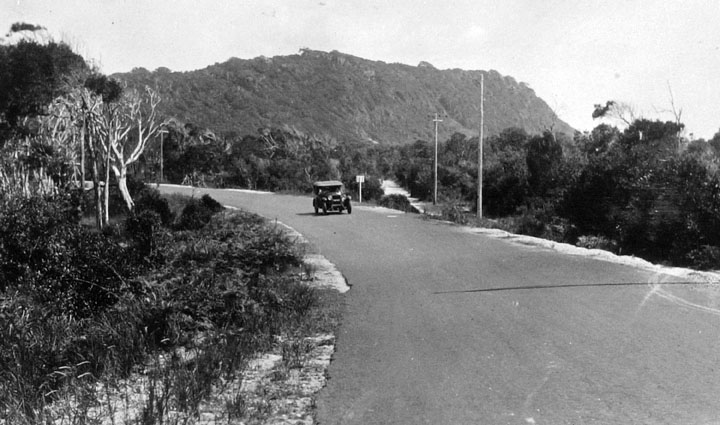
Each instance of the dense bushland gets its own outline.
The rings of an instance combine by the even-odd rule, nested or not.
[[[494,223],[515,232],[591,247],[597,247],[669,264],[702,268],[720,268],[720,184],[718,147],[719,133],[709,142],[702,140],[689,141],[681,136],[683,124],[639,119],[623,130],[602,123],[590,133],[576,134],[573,140],[547,132],[542,135],[531,136],[518,129],[509,129],[485,141],[483,200],[484,215],[496,220],[483,225]],[[446,217],[461,222],[473,221],[477,182],[476,140],[467,140],[460,134],[439,146],[438,186]],[[409,158],[395,170],[398,178],[416,197],[430,200],[433,182],[431,144],[420,141],[403,149],[403,155]]]
[[[141,183],[152,154],[144,149],[169,127],[168,175],[192,175],[195,184],[214,172],[211,183],[223,185],[222,178],[252,183],[256,175],[241,166],[217,170],[215,145],[184,146],[175,151],[171,120],[161,120],[156,111],[161,100],[153,89],[130,90],[92,68],[66,44],[30,37],[15,44],[0,44],[0,424],[90,423],[113,416],[118,409],[130,411],[123,422],[168,423],[170,411],[197,416],[198,405],[220,378],[233,379],[255,352],[316,331],[328,331],[330,319],[323,311],[320,320],[311,320],[321,296],[302,280],[299,248],[279,230],[253,215],[228,211],[207,195],[200,198],[163,197]],[[262,167],[259,175],[276,190],[297,190],[285,182],[298,178],[296,166],[308,167],[301,172],[310,178],[335,177],[339,162],[293,157],[293,143],[312,144],[314,139],[265,134],[249,150],[260,150],[250,165]],[[143,374],[144,406],[128,406],[133,395],[126,379]],[[245,405],[240,394],[233,394],[227,414],[243,420]],[[266,158],[286,160],[265,173]],[[10,31],[41,29],[33,25],[17,24]],[[261,144],[279,142],[264,149]]]
[[[2,200],[0,219],[0,289],[7,290],[17,289],[31,296],[34,301],[47,304],[61,313],[67,313],[77,317],[84,317],[115,302],[120,293],[127,290],[128,280],[143,269],[130,258],[131,253],[120,246],[120,241],[108,239],[105,235],[90,231],[81,225],[77,206],[73,202],[70,194],[48,198],[14,198]]]
[[[483,212],[487,217],[500,220],[512,231],[586,246],[591,240],[606,241],[597,245],[621,253],[641,256],[649,260],[703,268],[720,266],[717,194],[718,175],[717,136],[709,142],[702,140],[690,141],[682,137],[682,123],[638,119],[622,130],[603,123],[587,134],[578,133],[572,138],[547,131],[540,135],[530,135],[521,129],[509,128],[485,140],[483,167]],[[276,129],[226,142],[222,150],[218,141],[194,142],[194,153],[168,165],[168,177],[179,183],[181,176],[190,172],[210,176],[208,180],[216,185],[280,191],[308,191],[313,180],[342,179],[351,192],[358,190],[353,177],[358,174],[369,175],[363,187],[363,200],[381,200],[381,178],[394,178],[420,200],[431,201],[434,194],[434,144],[421,140],[399,147],[345,143],[308,136],[291,129]],[[457,133],[438,145],[438,201],[447,218],[465,223],[473,221],[477,192],[477,139]],[[215,152],[212,162],[193,162],[193,158],[205,158],[197,150]],[[168,138],[172,143],[186,137],[172,132]],[[144,170],[153,171],[150,163]]]
[[[103,233],[80,223],[77,196],[5,200],[0,207],[0,276],[3,283],[0,304],[0,423],[36,423],[59,417],[75,422],[90,420],[99,392],[112,391],[114,384],[152,363],[153,397],[167,397],[166,403],[191,414],[219,376],[235,376],[252,354],[276,344],[276,335],[291,335],[328,325],[322,321],[309,321],[319,295],[302,281],[298,272],[302,253],[294,241],[259,217],[247,213],[226,211],[211,198],[161,198],[155,190],[144,188],[138,196],[138,209]],[[143,423],[161,423],[166,413],[151,401]],[[163,367],[156,362],[181,348],[196,353],[187,365],[173,354]],[[57,412],[57,406],[68,399],[73,400],[71,412]]]
[[[331,138],[308,135],[291,128],[260,129],[256,135],[238,136],[222,140],[189,124],[182,125],[171,119],[167,127],[168,132],[164,139],[163,151],[164,165],[163,177],[167,182],[179,184],[183,182],[201,186],[218,187],[234,187],[261,190],[309,193],[312,189],[312,182],[320,180],[342,180],[349,191],[357,196],[358,185],[355,181],[355,175],[366,175],[362,197],[364,201],[382,197],[381,182],[382,178],[391,174],[395,163],[400,157],[392,148],[365,143],[343,143]],[[157,181],[159,177],[159,145],[149,146],[142,158],[137,174],[147,181]]]
[[[456,133],[437,146],[423,140],[402,146],[343,140],[303,133],[292,127],[262,128],[253,134],[240,135],[241,127],[220,129],[221,133],[170,117],[161,120],[159,93],[147,87],[143,93],[124,89],[121,84],[96,72],[64,43],[25,41],[0,47],[0,190],[5,197],[13,194],[48,196],[65,187],[80,187],[91,177],[95,198],[82,204],[80,210],[95,209],[98,230],[108,227],[109,216],[134,209],[130,175],[141,180],[278,191],[309,192],[313,180],[342,180],[352,194],[357,195],[356,175],[366,175],[362,199],[380,200],[382,178],[395,178],[416,197],[428,201],[434,196],[436,148],[438,200],[448,218],[467,223],[476,205],[478,139]],[[483,177],[483,213],[510,225],[513,231],[585,245],[594,240],[619,252],[678,265],[717,267],[720,244],[718,217],[718,134],[711,141],[685,139],[679,115],[671,122],[621,118],[627,126],[622,130],[602,123],[590,133],[569,135],[552,131],[557,121],[541,134],[528,134],[524,129],[508,128],[484,140]],[[169,219],[166,211],[147,212],[138,207],[127,224],[127,231],[137,236],[133,244],[144,257],[157,252],[153,239],[145,236],[155,231],[156,213],[166,226]],[[176,223],[181,229],[200,227],[209,217],[197,200]],[[363,62],[343,55],[306,51],[298,59],[304,63],[326,62],[347,64]],[[623,113],[619,102],[597,105],[592,117],[601,118]],[[109,211],[108,195],[108,188],[125,201],[121,211]],[[17,255],[36,256],[29,247],[17,246]],[[71,238],[41,234],[42,238],[58,237],[70,245],[61,248],[73,251]],[[154,76],[172,79],[180,76],[159,69]],[[20,23],[10,28],[34,31],[39,27]],[[271,63],[251,61],[254,66],[271,69]],[[53,278],[63,287],[64,271]],[[94,242],[81,240],[75,244],[90,247]],[[412,72],[435,73],[423,66]],[[152,74],[139,70],[140,81]],[[107,269],[122,269],[124,264],[112,264]],[[434,97],[448,100],[447,92]],[[453,89],[459,99],[468,96]],[[7,208],[26,208],[17,204]]]

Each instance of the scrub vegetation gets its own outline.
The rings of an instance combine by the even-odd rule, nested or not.
[[[83,224],[72,195],[5,199],[0,207],[0,282],[0,424],[91,423],[127,408],[121,400],[127,400],[133,391],[120,385],[141,375],[144,380],[144,403],[130,423],[170,423],[173,413],[193,417],[214,386],[239,376],[253,356],[281,346],[288,356],[287,362],[299,363],[299,355],[289,356],[304,337],[331,331],[335,322],[326,313],[321,292],[311,288],[301,266],[302,250],[292,239],[260,217],[240,211],[226,211],[207,195],[199,199],[174,196],[168,201],[152,189],[142,188],[136,195],[136,209],[101,232]],[[232,395],[236,406],[244,396],[239,392]],[[243,414],[260,414],[248,406]]]
[[[591,132],[575,134],[573,138],[549,130],[534,136],[519,128],[509,128],[484,140],[483,177],[483,215],[487,220],[476,224],[478,140],[458,133],[438,143],[438,210],[447,219],[461,223],[499,227],[514,232],[636,256],[655,262],[706,269],[720,267],[720,174],[720,133],[709,140],[692,140],[685,135],[682,122],[639,118],[620,128],[602,122]],[[277,129],[260,136],[246,136],[242,142],[233,142],[223,151],[217,143],[195,144],[195,149],[216,152],[213,160],[203,165],[191,160],[202,156],[194,154],[169,166],[175,171],[165,176],[180,184],[180,175],[189,171],[205,176],[207,185],[281,191],[307,191],[313,180],[342,179],[350,193],[356,195],[358,188],[353,176],[364,173],[363,200],[405,209],[396,198],[382,199],[381,179],[394,179],[420,201],[433,201],[435,144],[422,139],[402,147],[346,143],[304,135],[292,129]],[[146,178],[152,179],[152,164],[148,164]]]
[[[273,413],[271,402],[252,397],[231,382],[242,381],[247,364],[262,352],[278,351],[286,370],[300,367],[303,355],[313,348],[310,337],[330,333],[336,324],[336,304],[321,290],[314,289],[302,263],[304,248],[277,226],[244,211],[228,211],[211,197],[163,197],[135,176],[143,176],[145,148],[169,124],[156,113],[160,99],[154,89],[132,90],[92,68],[65,44],[35,36],[0,46],[0,424],[130,423],[149,424],[194,422],[200,415],[200,405],[219,387],[225,386],[225,403],[213,412],[228,421],[257,421]],[[18,23],[10,32],[39,31],[43,28]]]
[[[199,415],[199,406],[217,384],[240,376],[250,358],[273,348],[282,354],[284,369],[296,369],[311,348],[304,338],[330,331],[337,324],[337,300],[308,285],[309,268],[301,264],[303,249],[276,227],[249,213],[226,210],[212,198],[162,197],[145,183],[156,182],[291,192],[309,191],[314,180],[342,180],[351,194],[358,191],[355,175],[365,175],[362,199],[406,211],[412,208],[404,197],[382,195],[381,180],[394,179],[421,201],[431,201],[434,191],[435,144],[428,141],[381,143],[359,137],[340,142],[331,136],[309,134],[285,124],[244,134],[229,127],[218,133],[161,112],[164,95],[176,106],[185,104],[179,95],[144,86],[131,88],[91,67],[65,44],[31,38],[0,46],[0,424],[89,423],[135,409],[130,380],[140,380],[144,396],[138,409],[122,419],[135,424],[174,423]],[[624,117],[621,128],[604,123],[587,133],[554,132],[554,114],[541,114],[549,120],[528,131],[514,127],[495,131],[484,141],[482,222],[475,219],[479,139],[457,132],[437,145],[438,208],[447,219],[632,255],[667,264],[720,269],[720,132],[708,141],[686,137],[679,113],[674,121]],[[268,399],[254,405],[237,391],[227,399],[224,412],[229,420],[256,421],[271,410]],[[355,58],[307,51],[298,59],[354,67],[365,64]],[[599,119],[614,113],[623,118],[617,102],[609,102],[592,113]],[[151,74],[163,85],[177,76],[161,69]],[[467,93],[436,93],[451,107],[453,97],[469,100]],[[43,28],[19,22],[10,32],[38,31]],[[406,72],[438,74],[426,65]],[[249,65],[265,69],[270,62],[257,59]],[[262,95],[256,79],[243,80]],[[408,134],[426,134],[416,125]],[[208,91],[192,90],[196,97]]]

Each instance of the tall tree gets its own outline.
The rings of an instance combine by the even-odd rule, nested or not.
[[[562,147],[557,141],[555,137],[550,131],[546,131],[542,136],[536,136],[531,138],[527,145],[527,155],[528,181],[533,194],[540,197],[545,196],[548,190],[552,187],[557,176],[557,172],[562,161],[563,152]]]
[[[75,131],[73,110],[63,101],[63,97],[73,90],[90,70],[82,57],[74,53],[70,47],[63,43],[56,43],[46,35],[33,36],[34,32],[43,28],[29,24],[19,23],[12,26],[11,32],[23,32],[23,37],[14,43],[0,45],[0,146],[9,145],[11,150],[25,148],[25,152],[34,152],[40,156],[30,157],[27,163],[9,164],[15,170],[8,175],[22,176],[27,182],[32,173],[37,181],[53,173],[55,184],[66,182],[68,172],[77,180],[76,161],[77,153],[74,149],[78,144]]]
[[[9,45],[0,45],[0,122],[6,131],[17,129],[23,118],[47,114],[49,105],[58,97],[69,89],[68,79],[74,75],[81,75],[89,69],[83,58],[74,52],[68,45],[51,41],[46,44],[41,44],[33,40],[22,39],[18,43]]]
[[[157,107],[161,100],[157,92],[147,86],[143,93],[136,90],[129,91],[118,103],[117,108],[111,108],[105,116],[104,127],[104,132],[109,150],[109,164],[118,182],[118,186],[129,211],[133,209],[134,203],[127,187],[127,174],[128,166],[137,161],[145,149],[149,141],[153,139],[162,125],[158,116]]]

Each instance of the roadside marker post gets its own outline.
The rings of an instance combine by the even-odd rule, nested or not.
[[[357,175],[356,178],[356,182],[359,183],[359,203],[362,203],[362,184],[365,180],[365,176],[363,175]]]

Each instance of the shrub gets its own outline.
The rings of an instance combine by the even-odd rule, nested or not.
[[[68,199],[62,197],[52,198],[35,198],[17,198],[6,200],[0,205],[0,273],[0,289],[17,282],[28,275],[41,273],[56,256],[63,254],[62,235],[77,226],[78,220],[77,213],[72,208],[68,208]]]
[[[78,223],[77,210],[63,196],[51,199],[33,198],[12,200],[3,204],[0,213],[0,289],[11,287],[21,288],[39,302],[49,302],[52,308],[74,316],[87,316],[114,303],[121,292],[127,289],[130,278],[138,273],[137,266],[124,248],[113,238],[87,230]]]
[[[297,274],[282,274],[285,269],[300,265],[300,254],[293,240],[258,216],[243,212],[224,213],[212,219],[201,230],[162,234],[163,238],[173,236],[173,242],[166,254],[173,259],[170,265],[146,269],[141,268],[116,237],[125,236],[136,245],[153,247],[154,239],[142,239],[161,228],[158,213],[148,210],[137,212],[127,219],[124,227],[114,227],[107,233],[88,232],[63,222],[49,228],[42,225],[54,223],[53,209],[41,203],[51,218],[32,219],[0,211],[0,222],[34,223],[38,247],[53,254],[37,276],[28,272],[20,276],[24,285],[16,291],[5,291],[0,298],[0,364],[7,367],[0,367],[0,423],[49,423],[54,421],[51,404],[69,399],[95,404],[97,388],[114,385],[114,379],[126,377],[148,361],[147,356],[175,350],[180,346],[192,347],[198,356],[186,362],[178,356],[170,356],[166,366],[150,373],[150,380],[162,377],[157,383],[179,409],[193,412],[206,390],[223,373],[232,376],[255,351],[268,348],[277,342],[276,335],[294,335],[317,325],[311,319],[319,300],[318,293],[305,285]],[[73,422],[84,423],[89,420],[79,408]],[[165,412],[153,411],[150,419],[162,422]],[[77,318],[76,310],[85,314],[82,319]],[[5,250],[4,239],[0,239],[0,248]],[[191,204],[202,204],[201,200],[192,200]]]
[[[154,211],[158,216],[163,226],[169,226],[173,223],[174,215],[170,208],[169,202],[166,198],[162,197],[159,191],[153,188],[145,187],[139,194],[135,202],[135,207],[134,212],[138,214],[144,211]]]
[[[175,260],[175,267],[184,267],[188,265],[204,265],[211,264],[213,270],[220,272],[225,270],[238,269],[248,276],[284,271],[301,264],[301,254],[293,239],[289,238],[282,230],[267,224],[262,218],[246,213],[235,212],[221,215],[218,220],[211,220],[197,237],[193,237],[192,242],[187,242],[184,249]]]
[[[459,201],[455,200],[452,200],[442,205],[441,215],[443,219],[456,223],[464,225],[468,223],[469,221],[468,213],[467,213],[465,205]]]
[[[209,195],[204,193],[200,200],[202,205],[213,213],[217,213],[225,209],[223,206]]]
[[[538,212],[535,210],[522,207],[520,210],[520,215],[517,220],[516,225],[516,233],[537,237],[542,237],[546,230],[545,223],[539,216]]]
[[[159,260],[162,253],[161,249],[162,245],[162,237],[163,233],[161,227],[162,222],[159,214],[151,210],[145,210],[138,212],[132,212],[125,221],[125,228],[126,234],[133,243],[134,253],[139,262],[144,261],[154,262]]]
[[[135,260],[132,254],[117,241],[80,228],[75,228],[73,232],[66,236],[65,253],[58,255],[58,265],[33,282],[37,292],[46,296],[41,301],[50,302],[61,301],[62,311],[78,317],[89,317],[113,305],[124,292],[135,290],[132,279],[144,270]]]
[[[183,209],[187,203],[189,198],[185,195],[177,193],[165,195],[163,197],[168,203],[169,208],[174,217],[178,218]]]
[[[382,187],[382,180],[368,176],[365,181],[362,187],[362,199],[365,201],[369,201],[374,199],[378,200],[383,197],[384,191]],[[358,198],[359,184],[354,179],[350,181],[346,180],[344,181],[348,194],[351,194],[354,200]]]
[[[704,245],[687,253],[687,259],[691,266],[694,267],[705,270],[712,269],[716,269],[720,268],[720,247],[716,246]]]
[[[608,251],[613,252],[617,252],[618,248],[617,243],[603,236],[580,236],[576,242],[576,246],[589,249],[599,249]]]
[[[418,213],[418,210],[412,205],[407,197],[403,195],[399,194],[392,194],[388,195],[382,196],[378,202],[378,205],[388,208],[394,209],[406,212]]]
[[[183,209],[175,227],[179,230],[198,230],[205,226],[210,220],[213,215],[223,209],[222,205],[206,194],[199,200],[192,198],[190,199]]]

